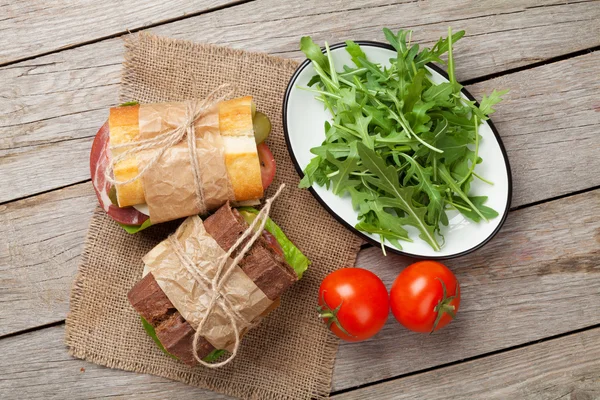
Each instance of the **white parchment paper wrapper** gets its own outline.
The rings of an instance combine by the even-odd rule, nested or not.
[[[153,223],[159,223],[199,213],[200,209],[197,199],[194,179],[187,141],[183,141],[167,150],[163,155],[142,177],[146,203],[149,209],[150,218]],[[219,130],[219,118],[218,107],[216,104],[195,122],[196,146],[196,155],[200,169],[201,184],[204,196],[204,202],[207,209],[214,209],[229,200],[235,200],[233,189],[229,180],[224,158],[224,146]],[[183,124],[186,116],[186,103],[179,103],[140,104],[139,117],[140,140],[149,139]],[[144,160],[141,158],[139,169],[143,167]]]
[[[144,256],[143,260],[146,266],[146,270],[152,273],[158,284],[172,303],[195,330],[206,313],[211,297],[183,266],[166,239]],[[187,218],[177,230],[175,236],[188,256],[210,280],[215,276],[219,259],[225,252],[205,230],[201,219],[197,215]],[[222,293],[229,298],[233,306],[248,321],[254,321],[265,315],[276,306],[238,266],[223,285]],[[217,349],[232,350],[235,339],[234,331],[230,320],[220,307],[215,306],[209,315],[201,334]],[[238,328],[242,334],[251,326],[238,319]]]

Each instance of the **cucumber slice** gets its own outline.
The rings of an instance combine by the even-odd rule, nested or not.
[[[112,204],[118,207],[119,206],[118,203],[117,197],[116,186],[112,185],[109,190],[108,192],[108,196]]]
[[[253,126],[256,144],[259,144],[265,141],[268,137],[271,131],[271,123],[269,119],[266,115],[262,113],[257,111],[253,119]]]

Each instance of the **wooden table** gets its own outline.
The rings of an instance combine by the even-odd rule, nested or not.
[[[115,2],[14,0],[0,4],[0,356],[0,398],[90,398],[114,396],[143,398],[210,399],[225,397],[157,377],[107,369],[69,357],[62,341],[70,287],[82,251],[84,236],[96,199],[89,180],[88,157],[92,140],[109,107],[117,103],[123,49],[122,36],[147,28],[158,34],[261,51],[301,60],[299,38],[304,35],[332,43],[350,38],[383,40],[382,27],[415,29],[414,40],[429,45],[446,32],[448,25],[468,32],[456,47],[457,76],[476,97],[495,88],[512,90],[493,117],[507,149],[514,176],[513,208],[501,233],[480,251],[448,262],[462,284],[463,298],[458,319],[434,336],[414,334],[400,328],[392,318],[375,339],[357,344],[341,343],[334,373],[332,396],[337,399],[371,398],[600,399],[600,101],[600,1],[529,0],[429,1],[390,0],[334,1],[227,0],[195,1],[128,0]],[[365,246],[356,264],[377,272],[387,285],[410,260],[394,255],[383,257],[379,249]]]

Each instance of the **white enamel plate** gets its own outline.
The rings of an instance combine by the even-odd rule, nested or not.
[[[479,133],[482,137],[479,149],[479,155],[484,161],[475,168],[476,173],[495,183],[491,186],[475,178],[471,186],[470,196],[489,196],[485,205],[497,211],[499,215],[488,222],[483,221],[476,223],[464,217],[455,210],[447,211],[449,226],[441,226],[441,232],[444,238],[441,250],[436,252],[426,242],[419,238],[416,228],[407,226],[412,242],[401,241],[402,250],[385,241],[386,250],[421,258],[450,258],[466,254],[479,248],[489,241],[500,229],[505,220],[510,204],[512,186],[509,162],[501,140],[492,122],[488,120],[479,127]],[[303,176],[303,170],[314,156],[309,149],[321,145],[325,138],[324,123],[332,117],[319,101],[314,98],[315,94],[298,88],[306,86],[315,73],[312,63],[307,59],[299,67],[291,79],[286,92],[283,108],[284,131],[288,148],[299,174]],[[353,208],[349,194],[340,198],[324,187],[315,184],[310,190],[319,202],[339,221],[358,235],[376,245],[381,245],[379,236],[364,233],[353,228],[358,222],[358,214]],[[386,66],[390,65],[389,59],[396,57],[396,52],[391,46],[377,42],[357,41],[370,61]],[[345,44],[341,43],[330,47],[333,59],[338,70],[344,65],[355,67],[345,49]],[[445,72],[433,65],[427,65],[432,81],[437,84],[448,81]],[[475,100],[464,88],[463,94],[466,99]]]

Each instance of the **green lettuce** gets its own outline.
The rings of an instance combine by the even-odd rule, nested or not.
[[[156,335],[155,328],[142,317],[140,316],[141,321],[144,328],[147,333],[153,340],[156,344],[165,354],[174,359],[178,359],[178,358],[166,350]],[[214,349],[211,353],[204,358],[203,361],[208,362],[212,362],[219,358],[225,351],[221,349]]]
[[[286,261],[294,270],[300,279],[311,263],[309,259],[292,243],[278,226],[269,218],[265,224],[265,228],[269,233],[273,235],[281,247]],[[144,328],[148,334],[162,351],[169,356],[176,359],[178,358],[166,350],[156,335],[155,328],[142,317],[140,317]],[[259,211],[251,207],[243,207],[238,209],[240,213],[247,223],[251,224],[256,217]],[[149,219],[140,226],[133,226],[120,224],[128,233],[135,233],[151,225]],[[225,351],[221,349],[215,349],[207,356],[203,360],[207,362],[212,362],[219,358]],[[148,226],[144,226],[147,222]]]
[[[177,359],[179,359],[178,358],[167,351],[158,338],[155,331],[155,328],[142,317],[140,316],[141,321],[144,328],[147,333],[153,340],[160,349],[167,355],[172,358]]]
[[[149,218],[148,220],[144,221],[141,225],[128,225],[117,222],[125,231],[131,234],[134,234],[143,230],[151,226],[152,224]]]
[[[300,279],[311,263],[309,259],[292,243],[278,226],[269,218],[265,225],[265,229],[276,238],[283,251],[285,260],[295,271],[299,279]],[[242,207],[238,209],[248,224],[252,223],[259,211],[251,207]]]

